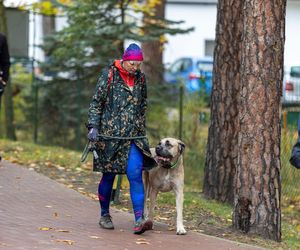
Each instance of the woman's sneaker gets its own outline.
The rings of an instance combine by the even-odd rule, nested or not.
[[[136,223],[133,229],[135,235],[136,234],[141,234],[148,230],[152,230],[153,226],[153,222],[150,220],[146,220],[142,218],[143,219],[139,219]]]
[[[111,219],[112,218],[109,214],[105,214],[107,215],[101,216],[99,223],[100,227],[104,228],[105,229],[114,229],[114,226]]]

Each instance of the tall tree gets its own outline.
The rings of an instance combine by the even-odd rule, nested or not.
[[[233,223],[234,227],[243,231],[258,234],[273,240],[280,241],[281,237],[281,220],[280,197],[281,193],[280,174],[280,97],[283,75],[283,56],[285,35],[285,20],[286,0],[268,0],[264,1],[244,1],[243,40],[241,50],[242,55],[241,65],[239,113],[238,117],[240,126],[240,131],[238,141],[238,156],[234,200]]]
[[[16,140],[15,128],[14,123],[14,119],[13,100],[13,96],[12,91],[11,80],[10,82],[6,87],[4,97],[5,120],[5,123],[6,137],[13,140]],[[8,40],[8,35],[5,10],[4,4],[4,0],[0,0],[0,32],[4,33]],[[9,45],[9,40],[8,43]]]
[[[285,15],[286,0],[274,1],[270,0],[257,3],[253,1],[227,1],[219,0],[218,7],[218,18],[215,55],[214,76],[214,85],[211,108],[212,112],[205,169],[205,176],[204,193],[207,197],[225,201],[234,201],[233,226],[245,232],[251,232],[275,240],[281,240],[280,181],[280,112],[279,114],[281,86],[283,74],[283,62]]]
[[[285,35],[285,20],[286,0],[267,0],[262,2],[250,1],[245,2],[244,9],[245,13],[242,51],[241,80],[241,89],[239,111],[240,134],[238,141],[238,155],[234,202],[233,223],[234,227],[245,232],[251,232],[273,240],[280,241],[281,237],[281,221],[280,198],[281,193],[280,174],[280,101],[283,73],[283,56]]]
[[[162,35],[155,40],[146,41],[142,43],[142,47],[144,54],[144,59],[143,70],[152,84],[161,84],[163,80],[163,68],[164,70],[163,63],[163,39],[164,35]],[[160,0],[162,1],[157,1],[154,7],[151,11],[155,13],[147,12],[144,13],[143,22],[145,26],[145,33],[152,31],[147,27],[151,24],[151,20],[153,20],[152,16],[154,15],[158,23],[165,18],[165,0]],[[154,1],[146,0],[146,4],[150,5]]]
[[[220,201],[233,203],[233,188],[237,155],[238,117],[237,103],[239,90],[240,77],[241,45],[243,26],[243,17],[242,13],[243,1],[235,1],[219,0],[217,10],[216,44],[214,52],[214,60],[213,87],[211,99],[211,122],[209,130],[207,151],[206,156],[203,191],[206,198],[215,199]]]

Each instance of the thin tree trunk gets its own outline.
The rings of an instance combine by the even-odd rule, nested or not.
[[[12,140],[16,140],[15,128],[14,123],[14,118],[13,99],[11,81],[9,81],[9,82],[5,88],[4,99],[5,119],[5,121],[6,137]],[[5,8],[3,4],[4,0],[0,0],[0,32],[4,33],[8,39],[7,25],[6,22]],[[8,40],[8,44],[9,46],[9,42]]]
[[[242,33],[242,5],[243,1],[235,1],[219,0],[218,7],[216,34],[216,45],[214,53],[213,89],[211,99],[211,122],[209,130],[207,151],[206,156],[203,191],[206,198],[219,200],[220,201],[233,203],[233,188],[237,155],[237,144],[238,126],[237,120],[238,116],[237,107],[237,99],[239,91],[240,73],[240,57]]]
[[[246,233],[248,232],[257,234],[269,239],[280,241],[281,237],[281,220],[280,197],[281,193],[280,172],[280,96],[283,74],[283,63],[285,15],[286,0],[268,0],[264,1],[246,1],[244,5],[244,25],[241,68],[241,80],[239,110],[240,133],[238,140],[238,155],[234,202],[233,223],[234,227]]]
[[[143,70],[147,77],[151,83],[152,84],[161,84],[163,80],[163,58],[162,54],[163,50],[163,44],[159,41],[161,40],[157,40],[155,41],[147,41],[142,43],[142,48],[144,56]],[[164,19],[165,15],[165,0],[162,0],[161,3],[155,6],[155,17],[159,18]],[[149,16],[145,14],[143,20],[144,18],[144,22],[147,22],[148,17]]]

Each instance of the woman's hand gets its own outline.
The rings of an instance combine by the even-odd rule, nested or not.
[[[91,128],[89,131],[87,136],[89,140],[93,142],[97,141],[98,133],[98,129],[96,128]]]

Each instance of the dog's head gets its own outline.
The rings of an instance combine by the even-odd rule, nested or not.
[[[173,138],[164,138],[159,142],[155,149],[156,157],[157,162],[161,165],[163,166],[167,166],[171,164],[173,160],[177,160],[183,152],[185,148],[185,144],[180,140]]]

